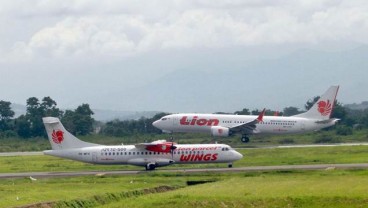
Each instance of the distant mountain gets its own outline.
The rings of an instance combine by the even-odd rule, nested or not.
[[[323,93],[330,85],[340,85],[340,90],[337,99],[343,103],[361,102],[366,99],[368,84],[366,80],[368,76],[368,47],[361,47],[353,50],[330,52],[307,49],[297,51],[279,58],[253,62],[246,61],[241,59],[241,54],[230,61],[220,56],[215,60],[207,60],[207,64],[193,65],[189,68],[175,71],[149,83],[145,86],[117,93],[123,95],[119,99],[135,98],[129,100],[131,106],[135,106],[136,109],[153,109],[161,111],[176,112],[214,112],[219,111],[232,112],[243,109],[244,107],[252,109],[256,108],[261,109],[265,107],[276,110],[280,110],[287,106],[294,106],[302,108],[306,101]],[[122,99],[116,103],[124,103]]]
[[[353,110],[361,110],[368,109],[368,101],[364,101],[360,104],[355,104],[357,103],[352,104],[348,104],[344,105],[345,107]]]
[[[115,119],[124,120],[129,120],[133,119],[134,120],[138,119],[142,117],[150,118],[154,116],[156,114],[160,112],[156,111],[117,111],[109,110],[95,109],[91,109],[94,113],[93,118],[98,121],[104,121],[102,122],[110,121]],[[14,112],[15,112],[15,116],[13,117],[18,117],[21,115],[26,113],[26,107],[25,105],[17,104],[12,104],[11,107]],[[61,110],[65,111],[65,108]]]

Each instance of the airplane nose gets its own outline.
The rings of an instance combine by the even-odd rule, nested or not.
[[[238,160],[239,160],[243,158],[243,155],[236,151],[234,151],[234,155],[237,161]]]
[[[159,120],[157,120],[153,122],[152,125],[157,128],[160,128],[158,127],[159,125]]]

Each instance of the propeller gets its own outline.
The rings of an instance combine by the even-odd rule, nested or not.
[[[178,147],[174,146],[174,142],[172,141],[171,140],[170,152],[173,160],[173,154],[174,150]]]

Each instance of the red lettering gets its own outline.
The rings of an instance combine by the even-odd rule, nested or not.
[[[193,155],[189,155],[191,156],[190,162],[191,160],[192,162],[195,157],[194,153]]]
[[[184,154],[180,156],[180,161],[185,162],[203,161],[210,161],[208,160],[214,161],[218,159],[218,155],[217,153],[215,154],[200,154],[195,155],[197,154],[184,155]]]
[[[180,125],[189,125],[189,122],[187,122],[187,116],[185,116],[181,118],[180,121]]]
[[[206,119],[204,118],[198,119],[198,116],[194,116],[190,122],[188,120],[187,116],[183,116],[180,120],[180,125],[189,125],[208,126],[217,126],[219,124],[219,120],[217,119]]]
[[[219,120],[217,119],[210,119],[207,124],[207,126],[217,126],[219,124]]]
[[[206,119],[200,119],[197,121],[197,125],[202,126],[207,124],[208,123]]]
[[[203,154],[199,155],[200,154],[196,155],[195,160],[196,161],[202,161],[204,155]]]
[[[216,153],[217,154],[213,154],[211,160],[212,161],[218,160],[217,159],[218,154]]]
[[[190,124],[191,125],[195,125],[195,124],[197,120],[195,120],[199,117],[195,116],[194,116]]]
[[[211,159],[211,154],[207,154],[203,156],[205,157],[203,158],[206,162],[207,161]]]
[[[186,155],[188,156],[182,154],[180,158],[180,161],[188,161],[190,159],[190,155]]]

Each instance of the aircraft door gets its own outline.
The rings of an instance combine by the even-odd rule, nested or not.
[[[305,125],[304,121],[301,121],[301,130],[304,131],[305,131]]]
[[[173,116],[173,120],[172,118],[173,122],[173,126],[178,126],[179,122],[178,116]]]
[[[98,158],[97,157],[97,152],[92,152],[92,162],[97,162]]]

